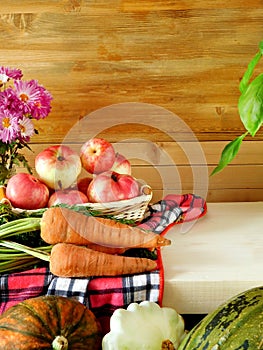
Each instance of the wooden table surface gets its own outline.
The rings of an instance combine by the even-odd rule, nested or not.
[[[181,314],[204,314],[212,311],[223,302],[238,293],[255,286],[263,285],[263,202],[245,202],[233,203],[208,203],[208,213],[189,227],[178,225],[167,232],[166,237],[172,240],[172,245],[162,250],[165,278],[163,305],[173,307]]]

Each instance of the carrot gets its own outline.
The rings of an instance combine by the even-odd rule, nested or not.
[[[3,200],[1,199],[6,198],[5,190],[5,186],[0,186],[0,200]]]
[[[89,248],[97,251],[106,253],[111,254],[122,254],[126,252],[129,248],[125,248],[113,247],[104,246],[96,244],[91,244],[89,243],[88,245],[84,245]],[[72,244],[77,244],[73,242]],[[67,242],[70,243],[72,242]]]
[[[121,248],[122,252],[131,248],[143,248],[154,249],[163,246],[170,245],[171,241],[159,235],[152,232],[143,230],[139,228],[124,224],[111,219],[84,215],[71,209],[59,207],[51,207],[44,212],[41,221],[41,236],[43,240],[49,244],[64,243],[71,243],[79,245],[91,245],[112,248]]]
[[[5,186],[2,186],[1,184],[0,189],[0,204],[10,204],[10,202],[7,198],[6,195]]]
[[[58,243],[52,247],[50,258],[50,271],[55,275],[61,277],[78,277],[101,276],[114,276],[128,274],[136,274],[151,271],[157,268],[157,263],[153,260],[145,258],[130,257],[108,254],[96,251],[83,246],[65,243]]]

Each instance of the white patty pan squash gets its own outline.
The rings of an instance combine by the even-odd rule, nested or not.
[[[110,320],[110,332],[105,335],[102,341],[102,350],[156,350],[167,349],[172,350],[177,349],[185,334],[185,327],[183,318],[174,309],[166,307],[160,307],[156,302],[144,301],[140,303],[131,303],[126,310],[122,308],[115,310]]]

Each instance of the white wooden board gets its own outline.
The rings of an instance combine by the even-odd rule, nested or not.
[[[174,307],[179,313],[192,314],[204,314],[212,311],[223,302],[238,293],[255,286],[263,285],[263,202],[237,202],[233,203],[208,203],[208,211],[205,216],[189,226],[177,225],[167,232],[166,237],[172,240],[172,245],[164,248],[162,253],[165,279],[163,305]]]

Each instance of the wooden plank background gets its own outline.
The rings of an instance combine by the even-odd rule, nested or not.
[[[180,193],[193,192],[205,196],[208,201],[254,201],[263,200],[263,130],[254,138],[248,138],[241,148],[241,152],[232,164],[217,176],[209,176],[218,159],[225,144],[244,131],[238,117],[237,104],[239,96],[238,85],[248,63],[257,50],[258,44],[263,38],[263,0],[243,1],[239,0],[227,1],[178,1],[140,0],[90,1],[70,0],[56,1],[4,0],[0,6],[0,30],[1,36],[0,65],[22,68],[25,79],[36,79],[53,94],[52,113],[45,119],[35,124],[40,134],[33,138],[31,145],[34,153],[25,152],[34,167],[34,154],[51,144],[67,143],[78,149],[85,140],[95,135],[103,137],[114,143],[116,147],[131,157],[133,174],[151,185],[154,192],[154,200],[160,199],[164,194],[174,192]],[[130,115],[137,107],[142,109],[140,119],[133,120]],[[107,111],[112,112],[111,106],[116,106],[116,113],[108,118]],[[262,63],[256,72],[262,70]],[[93,116],[91,123],[89,116]]]

